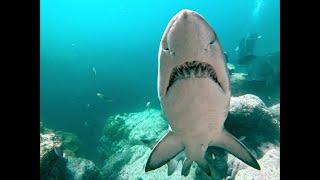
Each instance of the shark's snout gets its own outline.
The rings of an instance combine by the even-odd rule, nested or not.
[[[189,21],[187,22],[192,22],[192,21],[194,22],[197,18],[202,17],[199,14],[194,11],[186,9],[184,9],[179,12],[177,14],[175,18],[175,23],[184,22]]]
[[[195,15],[195,12],[191,10],[185,9],[182,10],[177,14],[179,19],[189,19],[187,18],[193,15]]]
[[[210,41],[208,38],[203,36],[210,36],[212,30],[207,24],[201,15],[194,11],[186,9],[183,9],[176,14],[169,24],[161,43],[163,50],[173,56],[178,55],[181,60],[181,56],[187,56],[193,58],[189,56],[195,56],[202,51],[207,47]],[[185,51],[185,49],[189,49],[189,52]]]
[[[166,29],[162,38],[159,53],[160,70],[159,72],[161,76],[159,87],[159,97],[163,97],[172,85],[179,80],[189,80],[194,77],[202,79],[207,78],[211,79],[216,84],[221,87],[222,91],[228,92],[227,78],[223,56],[221,56],[221,48],[213,29],[204,18],[204,17],[194,11],[187,9],[183,9],[176,14],[170,21]]]

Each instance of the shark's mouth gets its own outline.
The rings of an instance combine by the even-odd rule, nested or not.
[[[216,73],[212,65],[211,65],[207,63],[196,61],[192,61],[190,62],[186,62],[183,64],[178,66],[173,69],[170,77],[169,82],[167,89],[167,92],[172,85],[179,80],[193,78],[208,78],[212,80],[216,83],[222,88],[221,84],[220,83],[217,79]]]

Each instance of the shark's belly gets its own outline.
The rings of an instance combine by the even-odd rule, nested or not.
[[[222,129],[227,113],[229,107],[229,103],[230,97],[226,96],[225,94],[219,86],[211,80],[207,78],[189,78],[191,79],[181,80],[177,81],[170,89],[168,93],[165,98],[161,101],[162,107],[170,125],[173,131],[177,133],[181,133],[185,135],[195,135],[211,133]]]

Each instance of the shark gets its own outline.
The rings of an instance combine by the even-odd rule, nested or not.
[[[183,161],[181,175],[188,176],[193,161],[210,177],[212,176],[208,161],[205,157],[205,152],[211,148],[221,148],[232,154],[248,165],[256,169],[261,170],[258,162],[245,145],[224,128],[224,123],[228,114],[231,94],[229,76],[225,58],[218,36],[202,15],[194,11],[187,9],[182,9],[169,22],[161,38],[158,56],[158,96],[164,115],[168,122],[168,131],[156,144],[152,149],[144,168],[146,172],[154,170],[161,167],[166,164],[170,165],[170,161],[182,152],[186,155]]]

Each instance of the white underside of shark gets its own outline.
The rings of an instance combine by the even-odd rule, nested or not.
[[[187,176],[193,161],[211,177],[211,171],[208,162],[205,158],[205,153],[209,147],[219,147],[224,149],[240,159],[247,164],[257,169],[261,168],[254,157],[242,143],[224,129],[224,124],[228,113],[231,93],[228,73],[223,52],[218,39],[214,31],[201,15],[191,10],[182,10],[171,19],[163,35],[159,50],[158,65],[158,94],[162,108],[169,124],[169,131],[155,146],[152,151],[146,164],[145,172],[156,169],[167,163],[183,150],[186,157],[183,162],[182,175]]]

